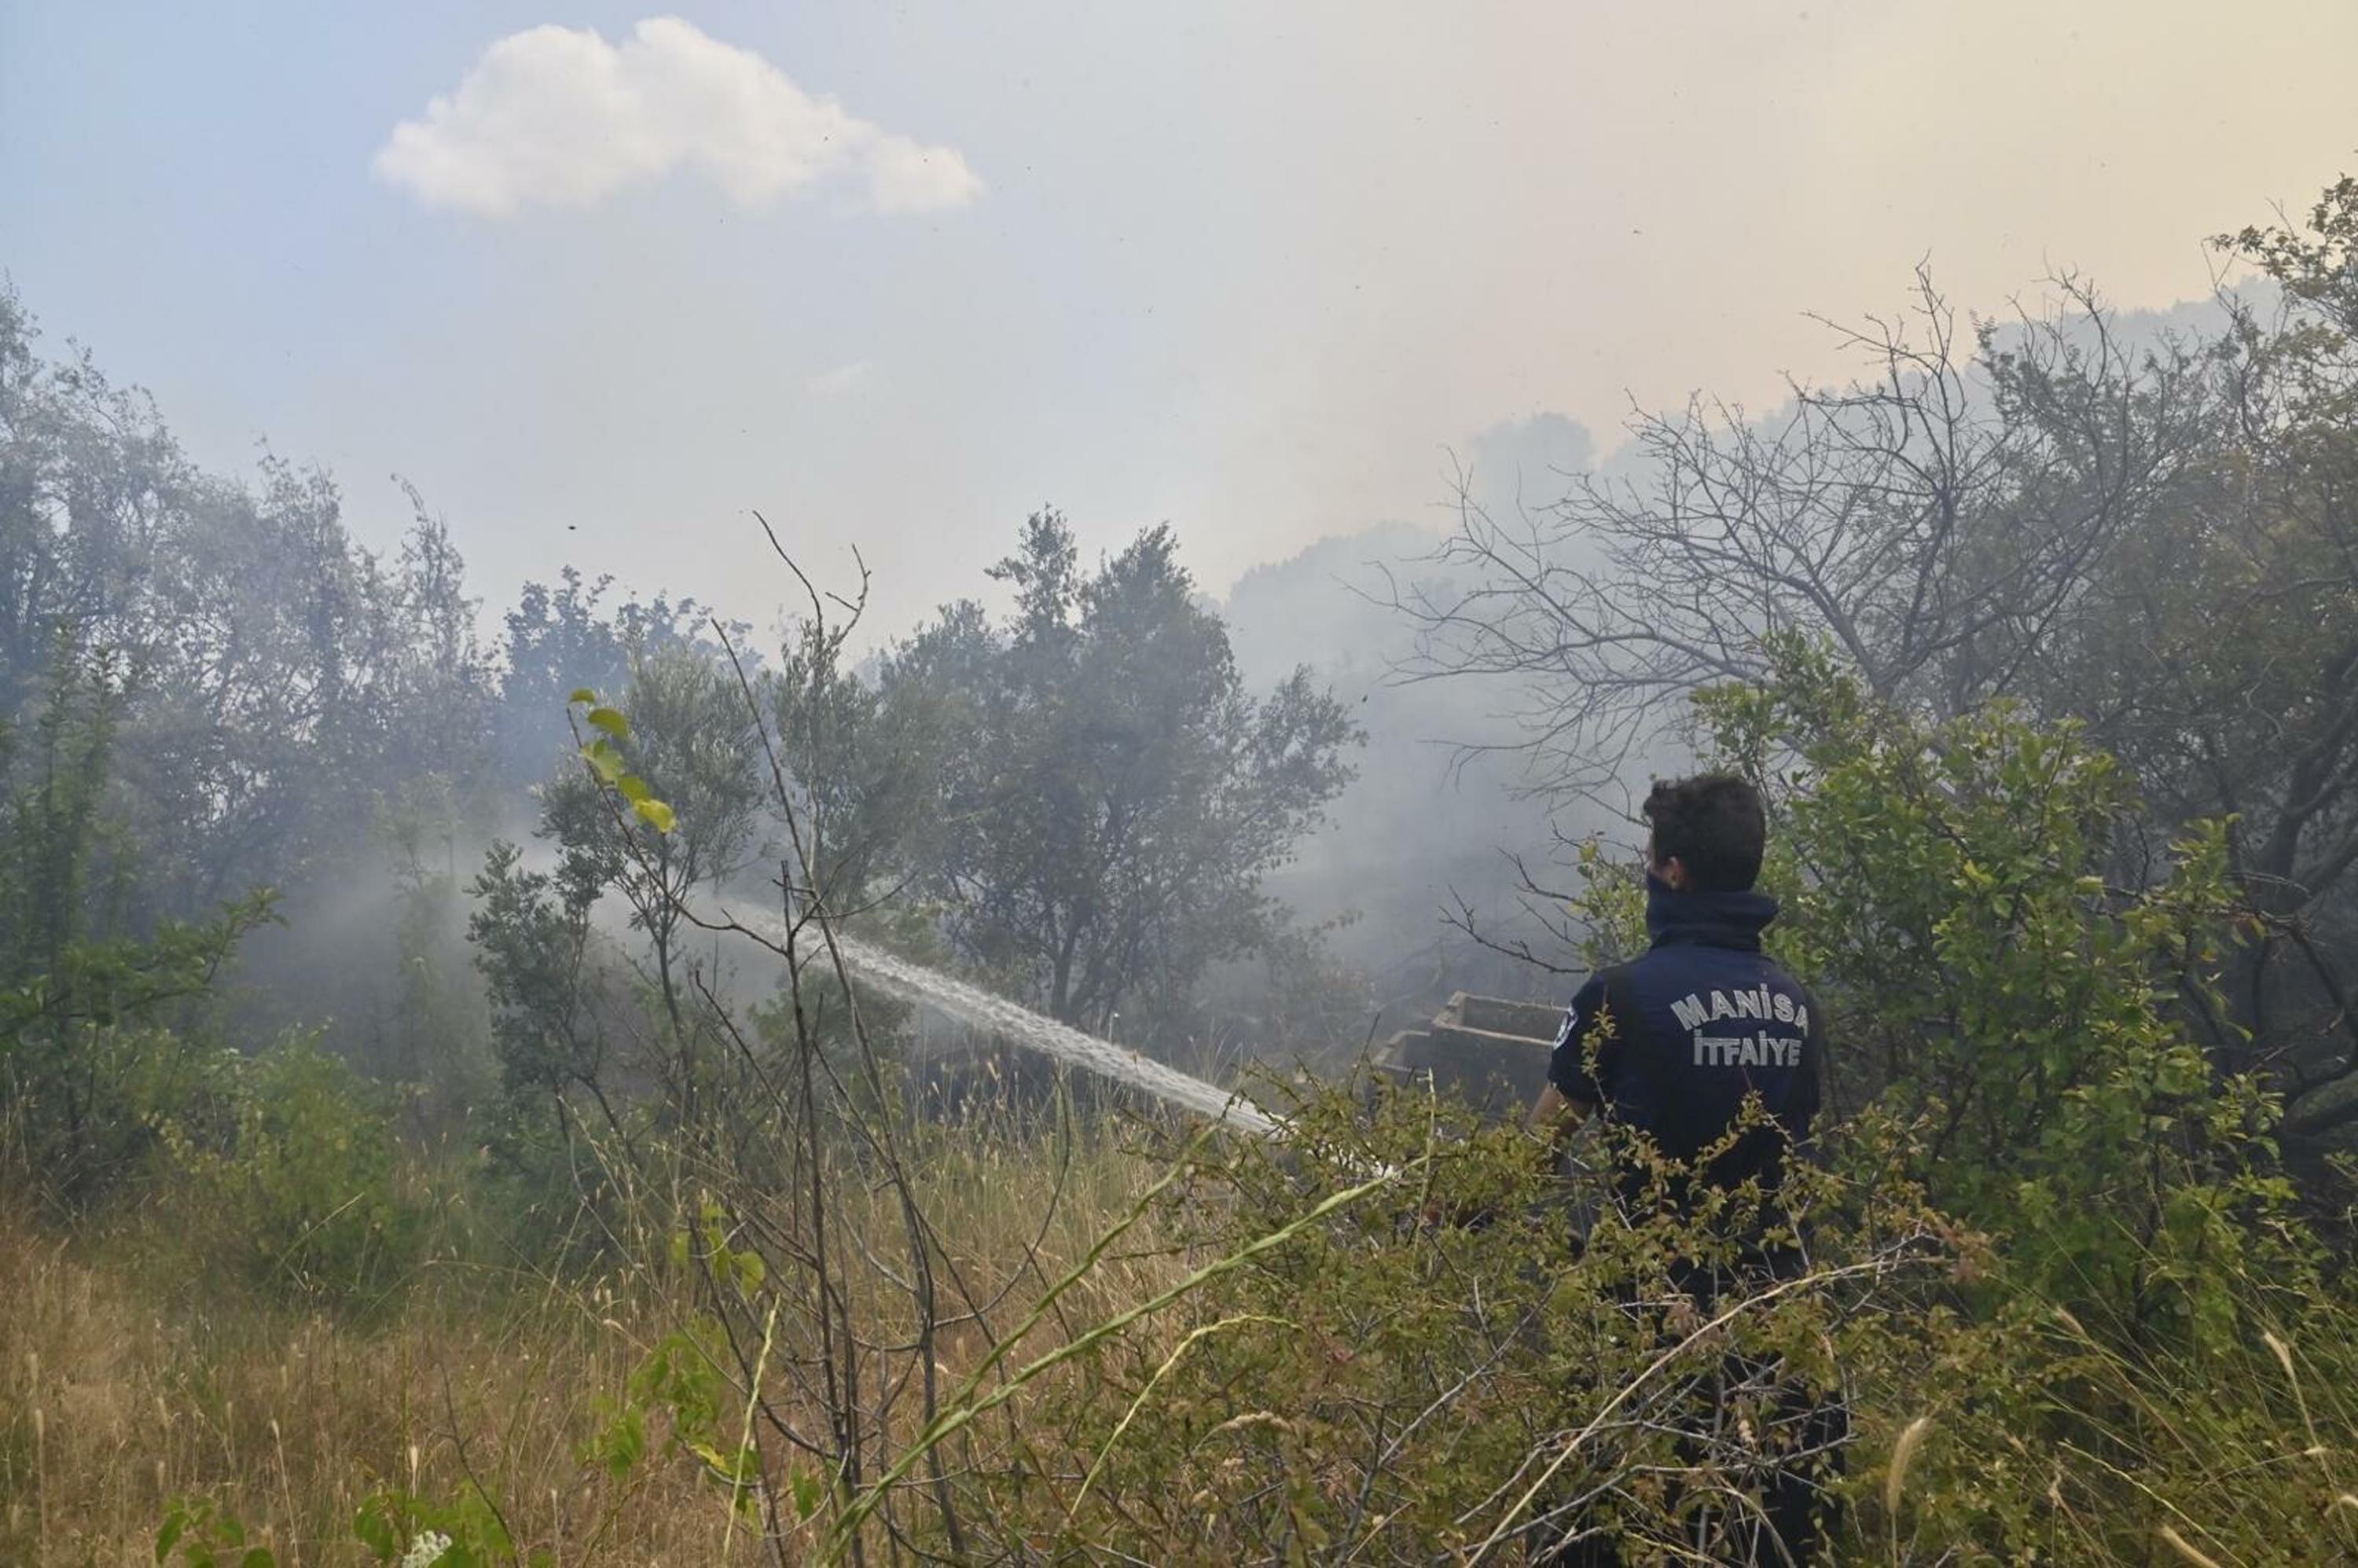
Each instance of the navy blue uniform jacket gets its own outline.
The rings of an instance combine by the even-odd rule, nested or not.
[[[1761,934],[1779,913],[1776,900],[1758,892],[1682,892],[1650,876],[1647,915],[1652,946],[1645,956],[1590,978],[1568,1009],[1551,1058],[1550,1079],[1565,1097],[1613,1121],[1644,1130],[1665,1156],[1687,1162],[1727,1134],[1747,1096],[1757,1091],[1776,1126],[1751,1130],[1702,1173],[1711,1185],[1731,1186],[1757,1175],[1771,1189],[1781,1180],[1785,1150],[1806,1137],[1818,1107],[1818,1073],[1824,1025],[1810,991],[1761,952]]]

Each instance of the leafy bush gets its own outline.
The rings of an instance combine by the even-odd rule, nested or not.
[[[1704,693],[1698,712],[1714,746],[1765,785],[1776,813],[1768,883],[1785,899],[1770,944],[1821,995],[1830,1012],[1831,1105],[1837,1113],[1874,1103],[1920,1130],[1917,1176],[1938,1203],[2006,1237],[2006,1265],[2022,1284],[2125,1340],[2184,1330],[2218,1344],[2248,1326],[2220,1282],[2239,1272],[2305,1287],[2317,1254],[2287,1219],[2293,1192],[2277,1167],[2276,1100],[2250,1077],[2215,1073],[2190,1031],[2189,1009],[2215,1008],[2214,979],[2237,935],[2221,827],[2199,823],[2180,838],[2166,880],[2115,884],[2120,845],[2152,834],[2129,778],[2073,723],[2039,724],[2002,705],[1935,724],[1871,697],[1821,649],[1786,642],[1771,682]]]
[[[223,1059],[206,1114],[165,1123],[164,1141],[184,1180],[172,1203],[211,1257],[246,1284],[275,1292],[332,1303],[367,1303],[400,1287],[424,1255],[426,1208],[403,1190],[399,1143],[384,1096],[306,1035],[294,1035],[260,1056]]]
[[[1026,1409],[1025,1448],[1035,1458],[993,1476],[988,1513],[1008,1532],[1007,1545],[1191,1560],[1423,1561],[1528,1552],[1587,1531],[1740,1561],[1781,1467],[1831,1480],[1839,1470],[1844,1406],[1861,1369],[1930,1357],[1950,1275],[1978,1249],[1927,1206],[1898,1169],[1898,1140],[1852,1141],[1836,1168],[1798,1173],[1788,1206],[1807,1235],[1804,1267],[1777,1281],[1736,1273],[1737,1239],[1762,1220],[1758,1190],[1739,1189],[1682,1213],[1666,1198],[1681,1171],[1658,1159],[1649,1200],[1581,1217],[1521,1130],[1481,1125],[1467,1109],[1385,1087],[1371,1117],[1347,1090],[1321,1090],[1290,1108],[1294,1137],[1192,1161],[1163,1197],[1198,1259],[1243,1260],[1213,1273],[1173,1317],[1105,1340]],[[1260,1245],[1373,1172],[1391,1176],[1280,1246]],[[1699,1270],[1718,1269],[1724,1290],[1693,1290]],[[1643,1148],[1621,1143],[1599,1155],[1651,1160]]]

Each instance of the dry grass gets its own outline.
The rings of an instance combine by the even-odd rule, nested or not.
[[[0,1274],[12,1280],[12,1308],[0,1317],[0,1559],[45,1564],[152,1563],[153,1533],[171,1497],[207,1496],[243,1519],[285,1563],[351,1562],[358,1555],[351,1523],[362,1500],[384,1487],[455,1496],[475,1475],[502,1503],[514,1534],[573,1560],[604,1521],[603,1558],[619,1563],[719,1562],[724,1514],[689,1476],[654,1476],[622,1508],[602,1478],[587,1476],[574,1451],[596,1425],[595,1395],[621,1390],[658,1323],[644,1304],[559,1292],[513,1295],[494,1313],[470,1309],[429,1281],[393,1320],[366,1329],[244,1300],[187,1298],[115,1257],[87,1258],[15,1222],[0,1231]]]
[[[521,1549],[546,1548],[559,1563],[752,1563],[764,1555],[742,1519],[731,1530],[722,1492],[686,1464],[650,1464],[618,1481],[579,1457],[648,1348],[691,1316],[689,1291],[659,1260],[580,1284],[505,1275],[448,1261],[430,1266],[396,1310],[368,1322],[298,1311],[233,1290],[188,1290],[174,1238],[157,1218],[64,1240],[10,1213],[0,1217],[0,1563],[152,1563],[155,1530],[173,1497],[205,1497],[234,1515],[287,1565],[359,1561],[352,1520],[364,1498],[387,1487],[447,1499],[476,1484],[497,1503]],[[921,1198],[969,1290],[1005,1299],[1012,1319],[1128,1207],[1156,1173],[1121,1151],[1095,1145],[1068,1161],[980,1136],[946,1139],[920,1162]],[[1084,1324],[1152,1293],[1180,1265],[1151,1247],[1110,1260],[1065,1305]],[[848,1191],[843,1207],[881,1263],[904,1243],[890,1195]],[[945,1336],[938,1358],[951,1379],[970,1369],[990,1346],[972,1328]],[[860,1289],[884,1310],[892,1294],[870,1280]],[[1032,1352],[1049,1349],[1065,1331],[1048,1324]],[[914,1431],[912,1408],[892,1423]]]

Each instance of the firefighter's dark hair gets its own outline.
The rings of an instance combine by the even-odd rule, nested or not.
[[[1760,794],[1747,780],[1718,772],[1679,780],[1657,780],[1641,809],[1651,828],[1651,860],[1658,865],[1674,857],[1683,864],[1694,892],[1747,892],[1758,881],[1765,847],[1765,812]]]

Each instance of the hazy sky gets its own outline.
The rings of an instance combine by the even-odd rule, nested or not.
[[[146,383],[204,461],[238,464],[258,438],[337,471],[362,535],[384,543],[405,517],[396,470],[443,510],[493,602],[568,559],[764,619],[783,597],[745,514],[759,505],[823,573],[859,540],[891,628],[975,584],[1030,508],[1054,501],[1095,546],[1168,518],[1208,587],[1326,534],[1426,512],[1444,495],[1444,451],[1497,422],[1554,409],[1609,434],[1629,403],[1674,404],[1694,387],[1773,403],[1781,370],[1824,377],[1843,363],[1806,316],[1895,308],[1925,254],[1960,302],[1995,308],[2064,263],[2092,271],[2121,304],[2154,307],[2207,290],[2203,236],[2306,201],[2358,157],[2358,5],[2350,0],[1885,3],[1225,4],[684,5],[672,18],[626,4],[208,5],[0,0],[0,262],[57,347],[78,337],[120,378]]]

